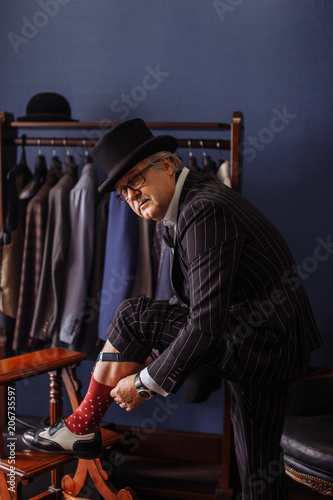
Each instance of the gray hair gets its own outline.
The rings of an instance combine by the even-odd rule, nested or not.
[[[147,164],[156,163],[153,168],[159,169],[163,167],[157,163],[159,162],[165,159],[169,159],[171,163],[173,166],[173,170],[174,172],[181,171],[184,167],[184,165],[178,156],[170,152],[166,151],[162,151],[154,154],[146,158],[145,161]]]

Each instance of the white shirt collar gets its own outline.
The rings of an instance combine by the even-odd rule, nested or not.
[[[164,225],[170,228],[175,226],[177,219],[177,214],[180,196],[185,180],[189,172],[188,168],[184,167],[181,171],[178,180],[177,180],[174,193],[164,218],[162,221]]]

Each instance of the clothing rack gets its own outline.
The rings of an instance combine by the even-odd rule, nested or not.
[[[11,113],[0,111],[0,231],[3,224],[3,184],[5,172],[4,171],[4,151],[7,146],[52,146],[64,146],[69,147],[73,146],[89,147],[93,147],[99,139],[59,137],[40,138],[36,137],[18,137],[18,129],[63,129],[61,130],[85,129],[95,130],[102,132],[107,130],[119,124],[119,122],[24,122],[14,121],[14,117]],[[231,123],[207,122],[147,122],[148,127],[152,129],[194,130],[217,130],[223,132],[230,131],[229,139],[222,138],[218,139],[177,138],[178,142],[180,148],[199,149],[217,149],[223,151],[230,151],[230,176],[233,189],[238,190],[239,186],[240,160],[240,145],[242,125],[242,112],[234,111],[232,117]]]
[[[14,167],[16,159],[15,150],[18,146],[48,146],[53,147],[57,146],[90,148],[94,146],[98,140],[79,137],[74,138],[65,136],[59,137],[59,130],[65,131],[82,130],[98,131],[99,136],[112,127],[116,126],[119,122],[21,122],[15,121],[11,113],[0,111],[0,232],[2,231],[4,216],[4,188],[6,176],[6,168]],[[204,122],[147,122],[148,127],[152,129],[168,129],[177,131],[176,137],[180,148],[191,150],[201,148],[203,152],[210,149],[231,152],[229,157],[231,185],[233,189],[239,190],[239,181],[241,169],[241,159],[240,148],[242,132],[242,112],[234,111],[230,122],[226,123]],[[207,494],[205,498],[213,500],[231,498],[233,493],[230,483],[230,472],[231,468],[230,457],[231,442],[230,403],[227,393],[224,405],[224,420],[222,445],[219,439],[217,450],[221,445],[221,461],[218,465],[222,473],[221,478],[211,494]],[[190,135],[190,131],[195,131],[195,136],[202,132],[221,132],[221,138],[214,139],[208,138],[185,138],[177,137],[180,129]],[[0,426],[4,427],[6,420],[6,396],[4,387],[0,387]],[[56,130],[58,137],[33,137],[27,136],[26,131],[35,131],[39,129]],[[174,498],[198,498],[196,494],[185,492],[179,497],[176,490]],[[0,359],[4,357],[3,342],[4,338],[2,329],[0,327]],[[18,137],[19,128],[24,130],[24,136]],[[206,443],[206,437],[203,435],[203,442]],[[211,456],[208,462],[211,463]]]

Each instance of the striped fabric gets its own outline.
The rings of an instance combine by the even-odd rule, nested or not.
[[[180,201],[172,274],[173,285],[180,304],[188,309],[188,316],[177,337],[149,367],[149,375],[167,392],[175,391],[197,365],[202,365],[228,379],[266,386],[279,385],[290,381],[307,368],[311,351],[322,344],[304,288],[297,274],[296,267],[286,243],[274,226],[245,199],[222,183],[200,173],[190,172],[184,186]],[[114,343],[112,322],[108,330],[109,340]]]
[[[237,462],[242,492],[236,493],[235,500],[287,500],[288,498],[283,459],[283,452],[280,444],[283,428],[288,391],[286,387],[266,388],[236,383],[228,381],[228,385],[231,398],[231,417],[233,428]]]
[[[250,203],[231,189],[209,176],[191,171],[187,176],[179,202],[172,272],[172,281],[176,297],[170,301],[157,301],[141,297],[123,302],[108,329],[107,335],[111,344],[130,359],[139,363],[144,361],[152,349],[158,349],[160,354],[148,367],[149,377],[162,389],[161,394],[174,393],[196,367],[203,368],[226,379],[230,388],[236,451],[243,491],[236,499],[287,499],[282,471],[280,440],[284,418],[284,411],[288,384],[307,368],[312,350],[322,344],[305,291],[286,243],[274,226]],[[165,233],[165,240],[171,247],[174,243]]]

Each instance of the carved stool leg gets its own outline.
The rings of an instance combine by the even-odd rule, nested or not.
[[[63,409],[62,394],[62,385],[61,370],[59,369],[49,373],[50,381],[50,424],[52,425],[56,420],[62,416]],[[60,488],[61,482],[61,478],[63,474],[63,467],[59,467],[51,471],[51,483],[54,488]]]
[[[85,497],[75,497],[72,495],[66,492],[62,492],[62,499],[65,500],[90,500]]]
[[[88,460],[79,459],[77,468],[74,475],[67,475],[62,478],[62,488],[65,496],[68,492],[68,494],[75,497],[81,490],[86,480],[88,474],[89,474],[94,484],[104,500],[135,500],[136,496],[134,491],[129,488],[126,488],[119,491],[114,487],[110,481],[108,481],[108,476],[101,466],[100,459]]]
[[[88,472],[97,489],[104,499],[109,500],[117,500],[117,492],[114,487],[108,488],[105,482],[108,478],[107,473],[101,468],[100,459],[92,460],[87,460],[79,459],[77,468],[74,476],[69,475],[62,477],[62,489],[70,494],[74,496],[80,492],[86,480]]]
[[[14,481],[10,476],[0,471],[0,500],[22,500],[22,483],[16,476]],[[10,480],[10,483],[6,482]]]
[[[0,500],[12,500],[13,497],[11,495],[8,490],[8,486],[6,478],[6,475],[2,472],[0,472]]]

